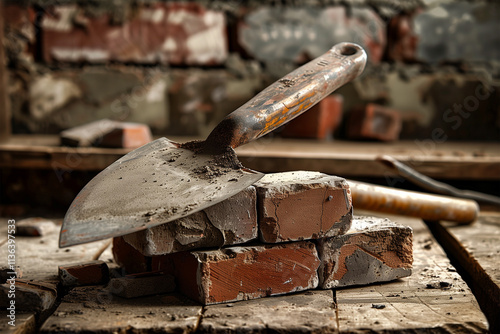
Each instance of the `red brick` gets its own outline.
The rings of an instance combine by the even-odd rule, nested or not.
[[[336,94],[327,97],[309,110],[287,124],[281,133],[282,137],[302,138],[325,139],[329,137],[337,128],[340,124],[342,118],[343,96]]]
[[[114,260],[118,266],[120,266],[126,273],[131,274],[137,273],[146,272],[150,271],[151,258],[143,255],[132,246],[122,239],[123,237],[114,237],[113,240],[113,245],[112,249]]]
[[[14,2],[10,2],[9,4],[5,4],[2,9],[3,13],[5,33],[4,35],[5,41],[6,56],[12,58],[12,61],[16,63],[25,60],[32,61],[33,55],[35,51],[34,46],[36,38],[36,26],[35,24],[36,14],[33,8],[25,3],[23,4],[14,4]],[[22,66],[31,65],[26,62]]]
[[[54,222],[48,219],[37,217],[29,218],[20,220],[16,222],[16,235],[23,236],[43,236],[53,232],[57,230],[57,227]]]
[[[102,119],[79,126],[65,130],[60,133],[61,144],[71,146],[94,146],[120,148],[136,148],[146,144],[152,141],[152,136],[151,131],[148,125],[138,123],[122,122],[114,121],[106,119]]]
[[[320,281],[319,287],[325,289],[357,285],[362,285],[393,280],[411,275],[413,258],[412,247],[412,229],[406,226],[398,225],[387,219],[368,217],[355,217],[350,230],[345,235],[323,239],[318,242],[318,250],[321,262],[318,272]]]
[[[256,194],[255,188],[251,186],[241,192],[226,200],[202,211],[180,219],[145,230],[126,235],[122,238],[144,255],[151,256],[201,248],[214,247],[243,243],[257,238],[257,227]]]
[[[345,233],[349,229],[352,215],[352,200],[349,186],[344,179],[337,177],[315,172],[298,171],[282,173],[268,174],[255,184],[257,191],[259,219],[259,233],[261,241],[271,243],[307,239],[315,239],[327,236],[333,236]]]
[[[361,108],[357,108],[353,109],[349,118],[348,129],[348,137],[351,139],[367,139],[385,141],[393,141],[398,139],[402,128],[402,119],[400,113],[396,110],[391,109],[375,104],[368,104]]]
[[[163,3],[157,2],[149,5],[138,5],[134,10],[134,16],[120,25],[113,24],[110,13],[95,16],[87,15],[75,5],[60,5],[54,7],[51,14],[46,14],[42,21],[42,54],[45,61],[79,62],[86,61],[95,63],[111,61],[145,63],[167,63],[179,65],[201,65],[222,64],[227,56],[226,25],[224,13],[208,9],[199,4],[178,2]]]
[[[98,146],[102,147],[123,148],[137,148],[146,144],[152,141],[152,135],[149,126],[144,124],[134,123],[128,123],[121,123],[114,129],[110,132],[104,135],[98,144]]]
[[[347,41],[355,41],[363,47],[369,55],[368,60],[376,65],[380,62],[384,52],[386,43],[386,37],[385,24],[373,9],[363,6],[316,6],[312,5],[296,6],[262,6],[247,8],[241,11],[244,15],[240,20],[237,32],[237,41],[246,54],[250,55],[264,62],[268,62],[276,67],[287,62],[301,63],[319,56],[333,45]],[[271,67],[270,71],[276,70]]]
[[[99,120],[65,130],[60,133],[60,139],[62,145],[74,146],[80,146],[82,147],[91,146],[97,141],[101,141],[102,137],[106,134],[112,131],[118,126],[119,122],[106,119]]]
[[[85,262],[76,264],[59,266],[58,270],[60,280],[63,286],[72,286],[93,285],[106,283],[109,279],[109,269],[107,265],[104,261],[97,260],[95,261]]]
[[[160,272],[149,272],[138,274],[128,275],[124,277],[116,278],[112,278],[107,288],[109,291],[115,295],[126,298],[132,298],[166,293],[174,291],[175,285],[174,277]]]
[[[204,304],[210,304],[252,299],[263,297],[283,294],[316,288],[318,281],[317,270],[319,263],[316,248],[312,242],[296,242],[285,244],[269,246],[231,247],[218,250],[206,251],[183,252],[169,255],[174,264],[178,288],[185,295]]]
[[[402,14],[392,17],[388,25],[388,39],[387,52],[388,58],[395,61],[410,62],[415,62],[418,43],[418,37],[413,30],[413,20],[414,14]]]

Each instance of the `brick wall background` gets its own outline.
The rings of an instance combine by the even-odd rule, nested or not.
[[[369,53],[369,65],[362,77],[338,91],[344,98],[344,123],[336,134],[339,139],[345,137],[345,121],[351,111],[359,104],[377,103],[397,111],[403,121],[401,138],[443,138],[457,140],[500,140],[500,84],[499,77],[500,55],[500,4],[493,1],[458,1],[422,0],[406,1],[374,0],[340,1],[329,0],[195,1],[128,0],[85,1],[70,0],[8,0],[4,2],[5,24],[5,39],[9,76],[8,92],[11,99],[13,133],[53,133],[100,118],[148,123],[156,135],[194,135],[204,137],[221,119],[270,83],[299,65],[321,54],[338,42],[349,41],[362,45]]]

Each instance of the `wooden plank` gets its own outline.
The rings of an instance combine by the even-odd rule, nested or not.
[[[500,270],[499,266],[500,254],[500,212],[481,212],[479,219],[475,224],[467,226],[457,226],[447,222],[435,223],[431,222],[427,223],[436,238],[441,244],[459,270],[463,274],[477,299],[490,324],[491,333],[500,333]]]
[[[58,245],[59,233],[59,229],[40,237],[28,237],[16,236],[15,241],[15,265],[20,267],[23,279],[39,281],[55,282],[58,281],[58,266],[60,265],[84,262],[92,260],[94,256],[108,241],[106,240],[95,242],[64,249],[59,249]],[[1,263],[6,262],[8,253],[7,242],[0,245],[0,259]],[[112,259],[112,254],[109,247],[100,258],[105,260]],[[7,226],[7,219],[2,218],[0,221],[0,226]],[[2,238],[7,235],[3,233]]]
[[[374,333],[404,333],[413,332],[484,333],[487,329],[486,320],[470,290],[420,220],[390,216],[392,220],[412,227],[414,231],[414,272],[410,277],[389,283],[337,290],[315,290],[302,293],[242,302],[209,306],[204,309],[199,305],[175,295],[162,295],[128,300],[112,295],[101,286],[75,288],[67,295],[63,297],[61,305],[43,326],[42,333],[67,332],[106,333],[132,331],[137,333],[148,332],[190,332],[195,330],[217,332],[259,332],[283,330],[301,332],[341,332],[362,333],[369,329]],[[45,280],[53,278],[58,264],[70,263],[86,260],[94,254],[96,246],[91,244],[72,247],[69,251],[57,249],[57,234],[51,234],[41,238],[20,237],[16,240],[19,263],[25,271],[24,277]],[[109,249],[101,257],[106,260],[111,257]],[[7,255],[2,251],[0,259]],[[5,221],[0,221],[0,226],[5,225]]]
[[[368,328],[374,333],[406,333],[410,332],[447,333],[487,333],[487,324],[485,316],[481,311],[473,294],[452,265],[441,248],[433,238],[422,221],[416,219],[391,216],[390,219],[399,223],[411,226],[414,230],[414,269],[411,277],[406,278],[385,284],[379,284],[351,289],[344,289],[336,291],[336,296],[339,318],[339,332],[360,333],[365,333]]]
[[[402,141],[390,143],[339,141],[328,142],[324,141],[282,139],[278,138],[264,139],[250,143],[237,149],[238,156],[244,166],[264,172],[272,172],[292,170],[312,170],[345,177],[392,177],[396,176],[375,159],[380,155],[390,155],[407,164],[416,170],[431,177],[442,179],[500,179],[500,143],[470,143],[448,142],[437,144],[421,143],[417,141]]]
[[[10,324],[11,320],[7,317],[6,311],[2,309],[0,312],[0,333],[9,334],[27,334],[36,333],[36,317],[35,313],[17,313],[15,317],[15,322]],[[14,324],[14,326],[11,325]]]
[[[38,169],[69,170],[102,170],[131,150],[125,149],[86,148],[55,147],[49,146],[21,146],[4,144],[6,145],[0,145],[0,167]]]
[[[0,142],[7,140],[11,134],[11,116],[10,105],[7,90],[7,77],[6,60],[4,48],[4,17],[3,1],[0,4]]]
[[[77,287],[70,291],[63,299],[57,310],[47,320],[40,329],[40,333],[111,333],[190,333],[196,330],[202,310],[201,306],[181,296],[173,294],[129,299],[122,298],[111,294],[101,286],[92,286],[90,287]]]
[[[272,297],[229,304],[223,304],[207,306],[205,310],[199,327],[201,332],[210,333],[259,333],[280,332],[285,333],[289,332],[314,333],[337,333],[336,314],[332,290],[315,290],[292,295],[277,297]]]
[[[395,143],[361,143],[341,141],[328,142],[324,141],[281,139],[277,138],[269,139],[264,138],[238,148],[237,152],[241,161],[246,167],[265,172],[272,172],[298,170],[312,170],[345,177],[392,177],[396,176],[375,159],[380,154],[391,155],[424,174],[439,179],[488,180],[500,180],[500,143],[470,143],[448,142],[432,146],[424,150],[421,145],[410,141],[403,141]],[[13,136],[8,142],[0,145],[0,167],[17,168],[65,169],[76,170],[101,170],[131,150],[123,149],[83,148],[60,147],[57,136],[40,136],[40,141],[34,140],[32,136]],[[179,142],[189,141],[194,138],[171,138]]]

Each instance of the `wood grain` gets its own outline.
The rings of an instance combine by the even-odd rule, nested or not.
[[[412,276],[388,283],[335,290],[313,290],[302,293],[206,307],[204,311],[200,305],[171,294],[126,300],[112,295],[102,286],[76,288],[62,298],[62,303],[41,329],[43,333],[68,332],[106,333],[131,331],[137,333],[154,332],[256,332],[273,331],[363,333],[412,333],[416,332],[437,333],[485,333],[488,327],[486,318],[480,309],[473,294],[449,260],[424,223],[417,219],[389,216],[392,221],[413,227],[414,236],[414,263]],[[89,259],[100,243],[72,247],[68,253],[57,248],[57,234],[53,233],[41,238],[19,237],[17,246],[20,266],[25,270],[24,278],[47,280],[55,277],[58,264],[72,263]],[[473,254],[478,257],[492,255],[489,268],[484,264],[483,269],[493,273],[497,279],[495,240],[484,226],[500,224],[500,217],[498,215],[480,221],[477,227],[482,236],[471,244]],[[103,261],[112,257],[109,248],[103,255]],[[371,212],[354,211],[356,215],[375,215]],[[5,257],[5,245],[0,248],[0,259]],[[0,224],[0,231],[5,234],[5,219]],[[470,234],[472,230],[462,227],[464,236]],[[491,240],[483,247],[478,240]]]
[[[431,143],[425,146],[417,141],[401,141],[394,143],[383,143],[336,141],[298,140],[265,137],[236,149],[238,156],[244,166],[263,172],[272,172],[301,170],[318,171],[344,177],[380,177],[395,180],[398,176],[375,159],[380,155],[389,155],[410,166],[419,172],[431,177],[439,179],[490,180],[500,180],[500,142],[476,143],[448,142],[440,144]],[[43,169],[101,170],[131,150],[128,149],[80,148],[60,147],[58,136],[24,135],[14,135],[5,143],[0,145],[0,167]],[[178,142],[186,142],[194,138],[170,138]]]
[[[93,286],[91,287],[77,287],[64,297],[59,307],[51,317],[41,327],[40,333],[153,333],[187,333],[195,331],[202,311],[202,307],[178,295],[166,295],[128,299],[114,296],[101,286]]]
[[[487,333],[487,322],[473,294],[452,265],[439,245],[433,238],[422,221],[418,219],[391,216],[390,219],[401,224],[411,226],[414,230],[414,259],[412,276],[385,284],[378,284],[352,289],[341,289],[336,292],[336,299],[338,306],[340,332],[359,333],[365,333],[368,327],[374,333],[404,333],[424,331],[428,333]]]
[[[207,333],[284,333],[290,332],[295,333],[337,333],[335,305],[334,307],[332,290],[317,290],[286,296],[266,298],[229,304],[207,306],[200,324],[200,331]]]
[[[446,222],[427,222],[428,226],[468,282],[489,322],[491,333],[500,333],[500,270],[499,266],[500,254],[500,212],[483,212],[476,223],[470,226],[459,226]]]
[[[22,278],[28,280],[54,282],[58,282],[58,266],[91,261],[95,253],[99,251],[102,245],[107,243],[107,240],[82,245],[70,248],[65,250],[58,247],[59,228],[41,237],[26,237],[16,236],[16,266],[19,266],[22,273]],[[7,245],[4,243],[0,248],[0,261],[6,262],[8,251]],[[6,235],[7,219],[0,219],[0,225],[5,231],[1,231],[0,242]],[[105,260],[112,259],[111,249],[107,249],[102,257]]]

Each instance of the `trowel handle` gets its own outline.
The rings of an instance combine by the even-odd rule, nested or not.
[[[341,86],[357,77],[365,67],[367,56],[364,50],[358,45],[351,43],[341,43],[332,47],[328,52],[304,65],[272,84],[249,101],[223,119],[210,134],[206,141],[206,148],[213,150],[222,150],[229,146],[235,148],[260,137],[270,132],[298,116],[313,106]]]

